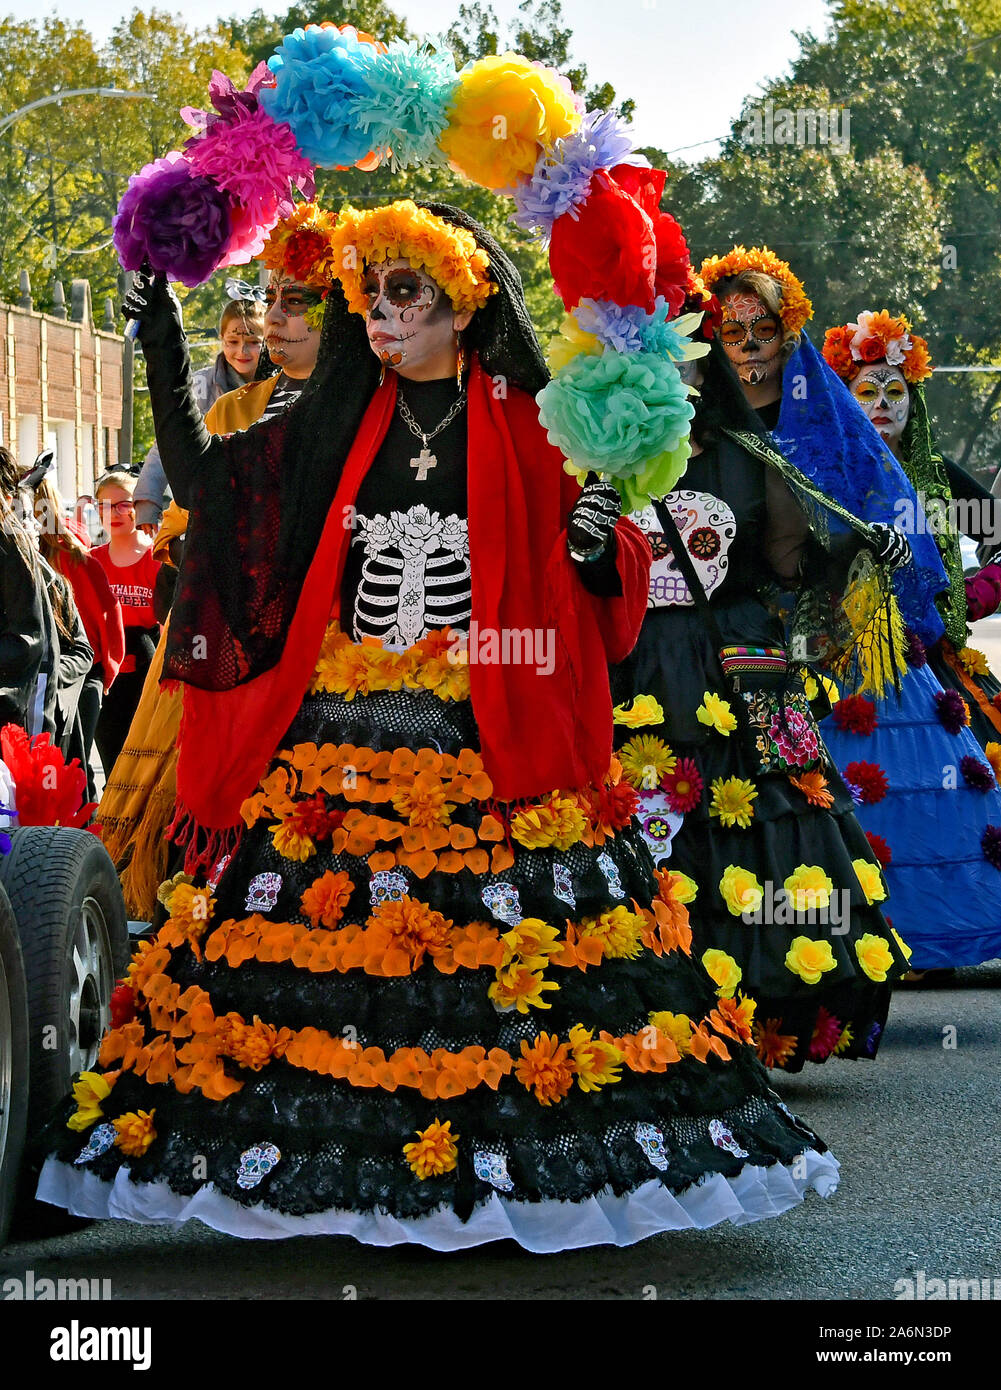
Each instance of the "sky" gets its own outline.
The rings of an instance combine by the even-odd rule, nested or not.
[[[611,82],[621,96],[631,96],[637,104],[633,122],[638,145],[652,145],[688,160],[697,160],[715,151],[715,139],[726,135],[746,96],[757,91],[766,80],[782,75],[799,50],[794,31],[823,35],[828,25],[826,0],[681,0],[563,0],[564,21],[574,32],[572,58],[587,65],[590,81]],[[99,41],[105,39],[113,27],[135,7],[120,0],[60,0],[58,11],[63,21],[81,21]],[[208,16],[259,7],[274,14],[288,7],[277,0],[160,0],[157,7],[180,15],[191,28],[206,24]],[[389,0],[392,8],[405,16],[415,33],[428,35],[445,30],[457,15],[460,0]],[[45,8],[32,0],[0,0],[0,10],[21,20],[36,18]],[[517,0],[492,0],[501,25],[517,11]]]

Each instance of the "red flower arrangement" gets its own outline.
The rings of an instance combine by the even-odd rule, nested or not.
[[[854,761],[845,767],[843,775],[846,781],[859,788],[863,804],[878,804],[886,795],[889,783],[885,773],[878,764],[862,761]]]
[[[704,784],[693,759],[682,758],[678,760],[673,771],[664,775],[661,782],[661,788],[665,793],[670,809],[677,814],[685,814],[695,809],[701,801]]]
[[[49,733],[39,734],[30,739],[22,727],[8,723],[0,732],[0,757],[9,769],[16,787],[17,825],[43,825],[85,828],[97,803],[85,803],[87,776],[76,758],[66,765],[62,752],[51,744]]]
[[[892,851],[884,838],[870,831],[865,831],[866,837],[875,857],[883,868],[887,867],[892,861]]]
[[[937,715],[944,728],[951,734],[955,735],[970,722],[969,710],[966,703],[956,690],[949,690],[937,692],[934,697]]]
[[[613,830],[621,830],[628,826],[640,803],[640,796],[628,782],[622,780],[615,784],[603,785],[597,788],[597,794],[591,805],[591,823],[596,826],[609,827]]]
[[[871,734],[877,726],[876,708],[873,701],[863,696],[847,696],[837,701],[832,709],[836,726],[844,731],[867,736]]]

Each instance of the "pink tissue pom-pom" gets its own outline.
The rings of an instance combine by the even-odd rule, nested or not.
[[[293,210],[292,187],[296,187],[307,201],[312,199],[315,191],[312,165],[297,147],[291,128],[285,123],[276,123],[261,107],[251,111],[239,110],[234,119],[213,121],[204,135],[188,143],[185,153],[194,170],[226,191],[250,220],[268,232],[280,217],[289,216]]]

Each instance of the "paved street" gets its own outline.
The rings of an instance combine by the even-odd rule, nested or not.
[[[842,1186],[827,1202],[814,1197],[790,1214],[752,1226],[659,1237],[628,1249],[534,1257],[507,1243],[457,1255],[437,1255],[414,1249],[376,1250],[342,1238],[241,1243],[193,1224],[178,1231],[108,1223],[44,1242],[11,1246],[0,1257],[0,1283],[9,1275],[110,1278],[113,1296],[127,1298],[338,1299],[351,1287],[360,1299],[579,1299],[639,1299],[653,1285],[660,1299],[721,1298],[893,1299],[895,1282],[924,1269],[926,1277],[1001,1278],[1001,1187],[998,1183],[998,1115],[1001,1111],[1001,962],[959,973],[952,989],[896,992],[877,1063],[830,1063],[775,1082],[784,1099],[817,1129],[843,1164]]]

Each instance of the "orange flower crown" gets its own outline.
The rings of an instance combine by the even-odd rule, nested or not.
[[[724,257],[712,256],[705,259],[700,269],[700,274],[706,288],[712,292],[719,281],[749,271],[756,271],[770,276],[783,286],[782,304],[780,315],[783,325],[789,333],[798,333],[812,316],[812,304],[805,293],[803,285],[787,263],[767,248],[736,246]]]
[[[364,211],[348,205],[341,210],[331,241],[333,272],[343,286],[349,309],[362,315],[368,308],[361,286],[366,264],[404,258],[423,270],[446,292],[456,312],[481,309],[498,287],[489,274],[489,257],[468,230],[450,224],[410,200],[405,199]]]
[[[268,269],[278,270],[297,282],[316,288],[329,289],[335,280],[338,256],[333,243],[336,219],[316,203],[299,204],[290,216],[277,224],[265,242],[259,259]]]
[[[825,360],[842,380],[849,382],[866,366],[876,362],[899,367],[908,383],[917,384],[927,379],[933,372],[926,339],[912,333],[906,316],[892,317],[886,309],[878,312],[862,311],[855,322],[827,330],[822,350]]]

